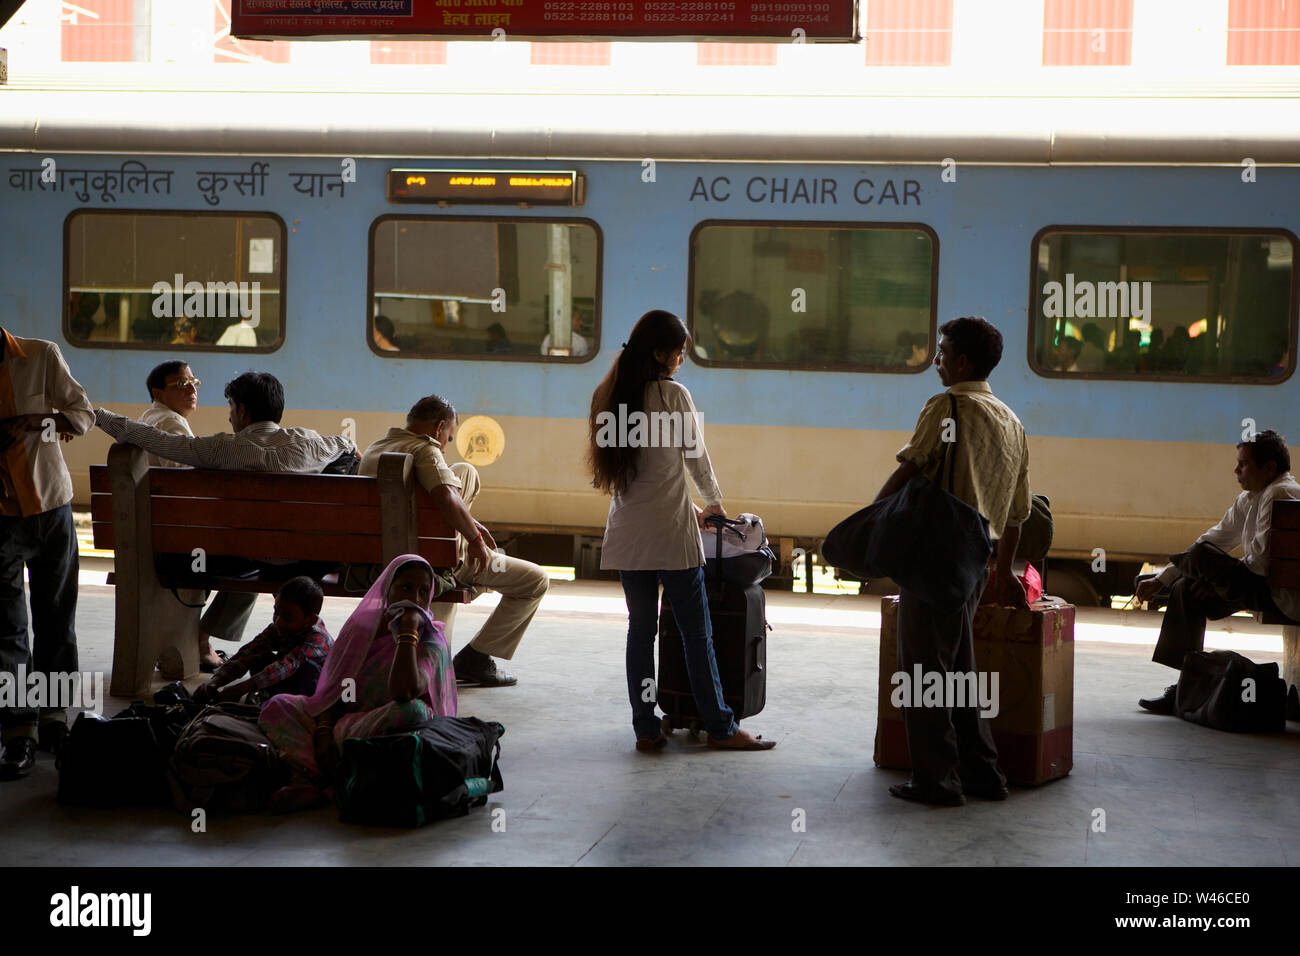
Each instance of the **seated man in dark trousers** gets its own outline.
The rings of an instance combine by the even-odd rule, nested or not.
[[[948,392],[932,397],[923,408],[910,441],[896,456],[900,464],[878,493],[877,501],[896,493],[919,471],[938,483],[947,442],[953,495],[983,515],[997,546],[996,601],[1018,607],[1026,606],[1025,590],[1012,571],[1021,525],[1031,515],[1027,445],[1023,427],[1013,411],[994,396],[986,380],[1002,355],[1002,335],[983,318],[963,317],[944,323],[934,364]],[[966,793],[997,801],[1008,796],[989,725],[971,700],[967,706],[904,706],[904,724],[913,767],[912,781],[889,788],[892,796],[942,806],[964,805]],[[974,673],[973,620],[988,576],[985,571],[964,601],[954,607],[936,607],[901,588],[898,621],[898,663],[904,673],[919,665],[925,674]],[[950,394],[956,398],[957,428],[952,429]]]
[[[1186,654],[1203,649],[1207,619],[1221,619],[1241,609],[1277,613],[1300,620],[1300,591],[1285,589],[1270,591],[1266,582],[1268,536],[1271,524],[1273,502],[1280,499],[1300,499],[1300,486],[1290,473],[1290,455],[1284,438],[1272,429],[1258,432],[1253,440],[1237,444],[1234,474],[1243,490],[1218,523],[1199,537],[1189,551],[1178,557],[1156,577],[1140,582],[1136,590],[1137,600],[1146,601],[1163,586],[1171,585],[1171,595],[1165,611],[1153,660],[1180,671]],[[1138,701],[1141,707],[1159,714],[1173,714],[1177,683],[1168,686],[1162,695]],[[1244,556],[1239,561],[1225,552],[1240,547]]]
[[[294,694],[309,696],[315,693],[317,683],[332,642],[319,615],[323,601],[322,588],[311,577],[300,576],[285,583],[276,596],[273,621],[256,637],[244,646],[214,673],[210,682],[196,689],[194,699],[200,703],[241,700],[246,694],[256,693],[258,702],[263,702],[278,694]]]

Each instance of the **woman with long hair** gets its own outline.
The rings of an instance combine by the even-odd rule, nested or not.
[[[644,692],[653,685],[660,582],[681,632],[690,686],[711,747],[760,751],[776,744],[741,730],[723,697],[714,651],[703,569],[705,558],[700,525],[706,515],[726,515],[689,391],[671,378],[683,362],[689,333],[678,317],[661,309],[643,314],[592,398],[587,462],[594,486],[612,497],[602,549],[601,568],[619,570],[629,613],[626,659],[627,679],[638,751],[653,751],[666,745],[652,697]],[[688,473],[707,506],[702,510],[693,504],[687,484]]]

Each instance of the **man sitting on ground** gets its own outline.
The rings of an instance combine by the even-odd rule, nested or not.
[[[463,536],[456,578],[461,584],[486,587],[499,592],[502,598],[476,636],[454,657],[453,664],[458,681],[486,686],[507,686],[517,683],[517,677],[500,672],[493,657],[510,660],[548,588],[546,571],[536,564],[498,552],[489,530],[470,516],[470,509],[481,486],[476,468],[461,461],[449,467],[441,450],[454,438],[457,421],[455,409],[439,396],[433,395],[420,399],[409,411],[405,428],[395,427],[365,450],[358,473],[376,476],[380,456],[388,452],[412,454],[418,479],[434,499],[443,518]],[[456,605],[447,602],[433,604],[433,617],[443,623],[449,643]]]
[[[332,642],[323,622],[319,616],[323,601],[323,591],[311,577],[299,576],[285,583],[276,596],[273,622],[213,674],[210,682],[199,687],[193,696],[200,704],[241,700],[246,694],[255,693],[260,703],[280,694],[295,694],[309,696],[315,693],[317,683]]]
[[[279,427],[285,404],[282,384],[270,373],[246,372],[227,384],[224,393],[229,405],[229,420],[235,433],[195,437],[168,433],[101,408],[96,411],[96,425],[113,437],[169,460],[199,468],[307,474],[317,473],[343,455],[356,452],[354,443],[344,436],[323,436],[309,429]],[[256,594],[221,594],[200,621],[201,641],[208,636],[239,642],[256,599]],[[224,662],[209,646],[200,658],[201,666],[213,670]],[[208,568],[215,574],[217,569],[210,557]]]
[[[1258,432],[1253,441],[1241,441],[1236,447],[1235,477],[1243,490],[1218,523],[1199,537],[1190,550],[1179,556],[1157,576],[1141,582],[1136,589],[1137,600],[1146,601],[1164,585],[1172,586],[1153,660],[1180,671],[1186,654],[1203,649],[1207,619],[1219,619],[1244,609],[1300,619],[1300,590],[1286,589],[1270,590],[1267,585],[1267,545],[1274,502],[1280,499],[1300,499],[1300,486],[1290,473],[1290,455],[1284,438],[1272,429]],[[1141,707],[1159,714],[1174,714],[1177,683],[1168,686],[1161,696],[1139,700]],[[1232,557],[1225,551],[1239,547],[1245,552],[1241,560]]]

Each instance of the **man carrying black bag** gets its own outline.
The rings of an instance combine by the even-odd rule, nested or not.
[[[925,405],[909,443],[896,455],[900,464],[878,493],[877,502],[899,492],[920,472],[987,519],[988,535],[997,542],[996,594],[988,596],[1003,605],[1026,607],[1026,593],[1012,571],[1022,523],[1031,515],[1027,446],[1023,427],[1014,412],[994,396],[986,380],[1002,356],[1002,335],[983,318],[963,317],[944,323],[934,364],[948,392],[933,397]],[[990,729],[972,700],[960,706],[904,706],[904,720],[913,769],[912,781],[891,787],[890,793],[903,799],[943,806],[963,805],[964,793],[997,800],[1006,799],[1007,791]],[[910,675],[918,664],[924,674],[940,674],[944,687],[955,686],[946,679],[949,672],[975,673],[973,620],[988,574],[971,559],[972,567],[936,566],[932,573],[975,583],[962,599],[937,598],[944,588],[900,589],[897,654],[901,670]]]

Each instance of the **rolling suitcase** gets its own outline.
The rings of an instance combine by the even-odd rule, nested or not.
[[[765,705],[766,683],[766,638],[765,595],[760,583],[741,586],[722,579],[721,541],[723,520],[710,522],[718,528],[717,561],[712,563],[706,585],[715,655],[725,700],[738,721],[761,712]],[[682,640],[669,601],[662,600],[659,624],[659,654],[657,701],[663,713],[662,728],[667,735],[680,728],[688,728],[693,735],[699,731],[699,717],[686,668]]]

